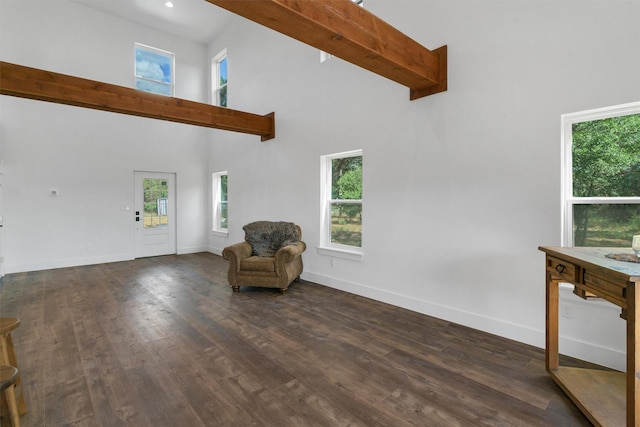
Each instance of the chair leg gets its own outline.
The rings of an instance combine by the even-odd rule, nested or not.
[[[11,332],[0,335],[0,364],[14,366],[18,369],[18,365],[13,344]],[[18,377],[16,378],[14,388],[16,389],[11,393],[15,396],[17,395],[16,403],[20,414],[25,414],[27,410],[22,384],[20,373],[18,373]],[[10,408],[2,408],[6,410]],[[7,400],[7,404],[9,404],[8,399]]]
[[[20,370],[15,383],[15,389],[14,394],[16,397],[17,405],[19,410],[19,414],[27,414],[27,409],[23,389]],[[18,368],[18,364],[13,343],[12,334],[7,334],[5,343],[7,352],[6,356],[10,365]]]
[[[7,400],[11,422],[13,427],[20,427],[20,415],[18,409],[15,392],[15,385],[10,385],[5,391],[5,395]]]

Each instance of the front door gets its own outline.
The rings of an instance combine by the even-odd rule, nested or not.
[[[176,253],[175,196],[175,174],[169,173],[141,172],[135,171],[135,209],[134,213],[135,229],[135,258],[172,254]]]

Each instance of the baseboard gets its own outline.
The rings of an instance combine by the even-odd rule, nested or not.
[[[559,344],[561,353],[567,355],[622,371],[626,370],[626,322],[620,318],[620,308],[602,299],[582,299],[573,294],[573,285],[561,283],[559,292],[560,336]],[[603,345],[593,342],[598,339],[593,337],[602,337],[608,344]]]
[[[207,251],[216,255],[222,256],[222,252],[224,248],[220,248],[209,246],[207,250]]]
[[[208,246],[195,246],[191,247],[187,247],[179,248],[177,250],[177,255],[189,254],[193,253],[208,252],[209,250]]]
[[[581,341],[574,338],[560,335],[560,349],[561,353],[578,359],[585,360],[603,366],[621,371],[626,371],[626,352],[621,352],[617,350],[597,345],[597,344]]]
[[[134,254],[119,254],[117,255],[99,256],[95,257],[75,258],[60,260],[56,260],[33,264],[11,265],[4,265],[4,273],[7,274],[62,268],[91,265],[105,263],[127,261],[135,258]],[[176,254],[179,255],[209,251],[208,246],[195,246],[193,247],[185,247],[177,249]]]
[[[489,317],[447,306],[384,290],[379,289],[329,276],[312,272],[306,271],[301,275],[302,279],[379,301],[482,331],[540,348],[544,348],[545,342],[545,331],[532,328],[516,323]],[[615,369],[623,370],[626,362],[625,354],[615,349],[605,347],[592,343],[581,341],[572,337],[560,336],[560,346],[563,354]]]
[[[116,262],[126,261],[134,259],[133,257],[118,255],[82,258],[76,258],[61,260],[57,260],[33,264],[11,265],[5,265],[5,273],[7,274],[27,272],[63,268],[74,267],[98,264]]]

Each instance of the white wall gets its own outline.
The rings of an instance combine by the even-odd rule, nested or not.
[[[177,52],[177,97],[206,101],[209,58],[228,47],[230,80],[229,107],[260,114],[276,111],[276,139],[262,144],[257,137],[3,96],[0,100],[0,131],[4,202],[4,255],[6,272],[10,272],[133,258],[132,216],[125,208],[133,205],[133,170],[176,171],[178,179],[178,251],[187,252],[209,248],[213,253],[243,238],[242,225],[257,219],[289,220],[301,224],[308,247],[304,278],[539,346],[544,344],[544,259],[537,246],[560,244],[560,114],[640,100],[640,59],[638,55],[640,4],[636,1],[367,0],[367,8],[429,48],[449,45],[449,91],[410,102],[408,89],[335,58],[321,65],[317,50],[239,18],[208,48],[66,1],[0,0],[0,60],[127,86],[133,85],[133,41]],[[364,261],[355,262],[321,256],[315,250],[319,240],[319,156],[359,148],[364,149]],[[563,305],[570,303],[569,318],[563,317],[562,352],[618,367],[623,357],[623,323],[614,311],[599,306],[587,312],[563,290]],[[229,170],[230,235],[227,239],[207,233],[210,228],[210,172]],[[59,198],[48,197],[51,187],[60,190]]]
[[[544,343],[544,261],[538,245],[560,245],[560,114],[640,100],[640,58],[636,52],[640,41],[640,4],[636,1],[481,1],[367,0],[366,7],[430,49],[449,45],[449,91],[410,102],[408,89],[335,58],[320,65],[317,50],[240,18],[209,46],[209,57],[227,47],[229,62],[229,106],[261,114],[276,111],[276,140],[263,143],[251,136],[213,132],[209,172],[229,171],[230,234],[227,239],[210,234],[210,251],[218,253],[226,245],[243,239],[242,225],[257,219],[287,220],[301,224],[307,247],[304,278],[542,347]],[[320,156],[359,148],[364,149],[364,261],[355,262],[318,255]],[[618,317],[594,314],[593,323],[604,326],[589,336],[578,322],[583,318],[582,302],[573,301],[572,318],[563,318],[562,351],[611,366],[624,367],[624,324]]]
[[[7,273],[83,264],[130,259],[134,257],[134,171],[174,172],[177,177],[177,251],[181,253],[206,250],[208,175],[203,159],[208,153],[207,130],[202,128],[24,99],[2,96],[0,100],[0,137],[3,141],[2,168],[4,175],[4,265]],[[0,0],[0,60],[125,86],[133,87],[133,43],[138,42],[175,52],[176,56],[176,96],[197,101],[206,99],[206,58],[204,46],[125,21],[66,0],[45,1]],[[50,197],[49,189],[58,189],[59,197]]]

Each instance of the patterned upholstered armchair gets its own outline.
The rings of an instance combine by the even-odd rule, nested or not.
[[[301,228],[293,223],[283,222],[258,221],[243,226],[245,233],[245,241],[223,248],[223,257],[230,262],[228,273],[228,281],[234,292],[238,292],[241,286],[250,286],[276,288],[285,293],[292,282],[299,279],[303,266],[301,255],[306,248],[306,244],[301,240],[302,235]]]

